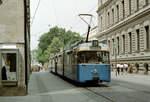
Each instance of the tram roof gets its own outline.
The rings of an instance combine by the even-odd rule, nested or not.
[[[67,46],[69,47],[64,48],[64,50],[61,50],[59,53],[55,54],[51,54],[50,59],[56,58],[56,57],[64,55],[63,54],[63,52],[70,53],[72,53],[72,51],[78,51],[76,52],[87,51],[108,51],[108,46],[107,45],[102,43],[98,43],[98,46],[97,47],[93,47],[92,44],[92,42],[78,42],[74,44],[71,46]]]
[[[70,47],[65,48],[64,50],[67,52],[71,52],[72,50],[83,51],[108,51],[108,46],[107,45],[102,43],[98,43],[98,46],[100,47],[94,47],[92,46],[92,42],[78,42],[74,44]]]

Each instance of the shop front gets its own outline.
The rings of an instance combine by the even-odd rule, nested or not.
[[[17,86],[18,80],[17,74],[18,72],[18,49],[1,49],[0,52],[0,59],[1,65],[0,63],[1,71],[0,69],[1,73],[1,84],[4,86]]]
[[[0,46],[0,96],[19,96],[26,95],[26,91],[25,78],[25,72],[23,52],[20,51],[24,51],[19,47],[18,48],[16,44],[2,44],[2,46]]]

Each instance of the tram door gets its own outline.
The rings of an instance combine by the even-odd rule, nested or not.
[[[0,50],[0,58],[1,56],[0,60],[1,64],[0,62],[1,66],[0,65],[1,69],[0,67],[1,71],[0,69],[1,73],[1,78],[2,82],[6,83],[5,82],[9,83],[10,81],[10,83],[13,82],[17,83],[17,76],[18,62],[18,50],[16,49],[17,50],[13,49],[7,49],[9,50],[5,49],[2,49],[4,50]]]

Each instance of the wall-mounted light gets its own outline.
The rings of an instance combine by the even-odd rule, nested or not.
[[[2,4],[2,0],[0,0],[0,6]]]

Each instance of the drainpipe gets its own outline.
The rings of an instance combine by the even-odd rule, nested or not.
[[[24,0],[24,40],[25,42],[24,47],[25,51],[24,49],[25,53],[24,51],[25,55],[25,81],[26,89],[26,93],[28,93],[28,69],[27,66],[28,68],[27,63],[28,65],[27,58],[27,30],[26,32],[27,28],[26,25],[27,27],[27,11],[26,7],[27,5],[26,0]]]

